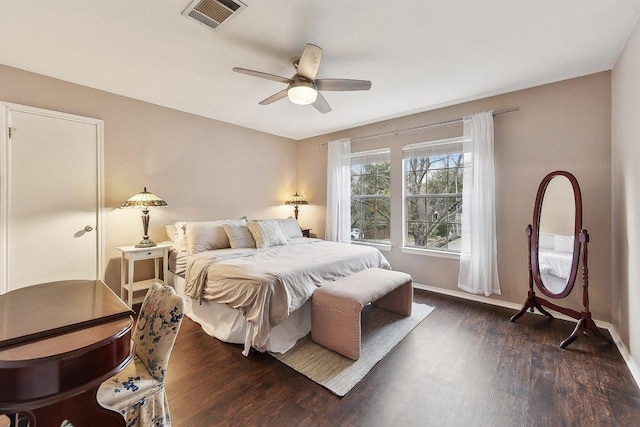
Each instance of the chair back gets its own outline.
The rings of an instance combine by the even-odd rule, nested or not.
[[[184,309],[184,299],[178,295],[172,287],[156,283],[148,291],[142,304],[133,337],[136,355],[145,365],[153,377],[159,381],[164,381],[171,352],[182,321]]]

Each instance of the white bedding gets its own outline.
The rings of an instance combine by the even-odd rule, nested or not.
[[[566,288],[566,284],[570,273],[573,259],[573,253],[561,252],[554,250],[539,249],[539,258],[538,263],[543,282],[546,288],[555,293],[560,293]]]
[[[227,305],[208,300],[197,301],[185,296],[185,315],[200,325],[207,334],[227,343],[238,344],[244,344],[249,326],[247,321],[239,310],[234,309]],[[297,341],[311,332],[311,321],[310,300],[299,309],[294,312],[284,321],[273,328],[266,343],[266,351],[276,353],[284,353],[293,347]],[[185,278],[169,271],[170,282],[179,294],[184,296],[184,288]],[[246,349],[248,355],[249,345]]]
[[[389,263],[377,249],[371,247],[338,243],[306,238],[291,239],[291,244],[261,249],[226,249],[203,252],[190,256],[186,259],[185,286],[184,293],[195,301],[202,299],[225,304],[240,311],[249,325],[245,342],[245,353],[249,345],[260,351],[268,350],[267,343],[272,330],[308,301],[315,289],[320,285],[371,267],[390,268]]]
[[[567,279],[571,270],[573,258],[573,253],[560,252],[553,250],[539,249],[539,262],[540,272],[549,274],[560,278]]]

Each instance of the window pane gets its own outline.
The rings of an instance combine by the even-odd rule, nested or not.
[[[365,222],[373,222],[375,219],[376,210],[375,207],[375,200],[370,200],[365,201],[364,204],[365,208],[364,209],[364,218]]]
[[[460,141],[453,141],[448,149],[439,143],[432,153],[429,148],[417,150],[419,156],[413,156],[411,150],[403,150],[404,161],[405,215],[405,246],[459,252],[460,225],[464,159]]]
[[[358,157],[352,157],[351,196],[351,240],[378,243],[390,243],[389,231],[390,227],[390,170],[389,153],[376,152],[373,156],[369,156],[365,153],[358,153]]]
[[[451,169],[450,168],[449,181],[449,193],[453,194],[462,192],[462,185],[463,171],[462,167],[456,167]]]
[[[386,198],[382,198],[377,200],[377,208],[376,210],[377,216],[376,220],[382,223],[388,223],[390,218],[390,200]]]
[[[445,156],[439,155],[437,156],[431,156],[430,159],[430,170],[435,171],[433,170],[446,169],[448,165],[447,159],[448,161],[448,156]]]

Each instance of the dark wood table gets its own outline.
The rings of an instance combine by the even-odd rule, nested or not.
[[[65,419],[77,427],[86,426],[124,426],[125,422],[120,414],[103,408],[96,400],[96,392],[101,383],[124,368],[133,358],[134,351],[131,339],[134,312],[101,281],[74,280],[48,283],[15,290],[0,296],[0,414],[24,413],[28,418],[31,426],[60,426]]]

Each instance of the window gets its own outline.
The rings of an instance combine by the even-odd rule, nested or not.
[[[461,228],[463,173],[465,160],[470,162],[470,153],[465,156],[461,138],[450,139],[410,145],[403,147],[404,205],[405,224],[404,247],[452,252],[459,252]]]
[[[390,245],[390,153],[389,149],[378,150],[354,153],[351,156],[351,237],[352,241],[375,243]]]

